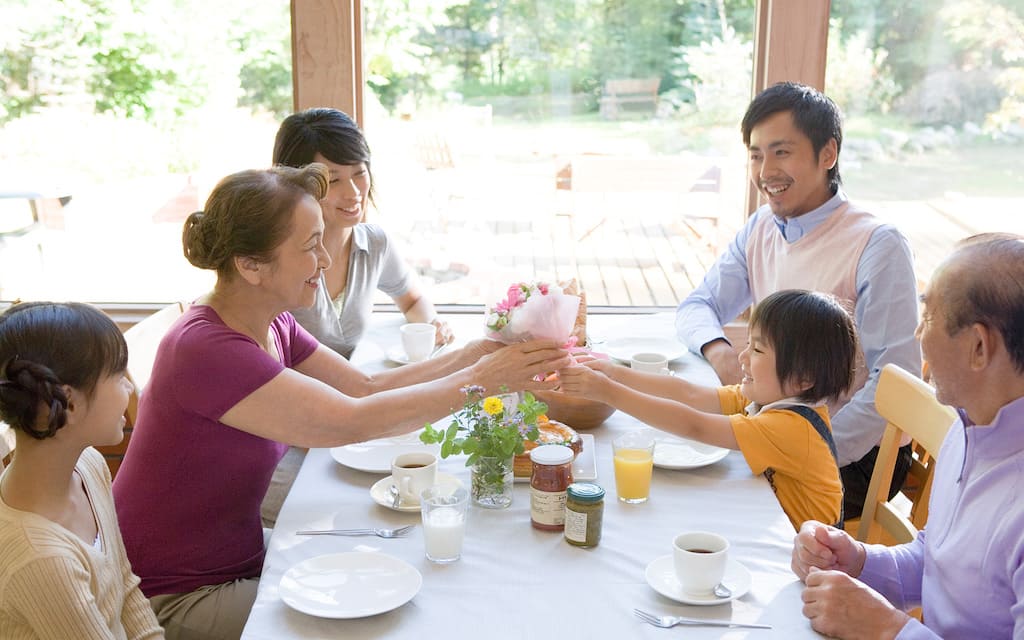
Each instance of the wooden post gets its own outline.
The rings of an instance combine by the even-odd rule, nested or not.
[[[315,107],[333,107],[346,112],[362,126],[361,91],[362,74],[361,67],[361,32],[359,0],[291,0],[292,24],[292,58],[294,109],[299,110]]]
[[[824,91],[830,0],[758,0],[756,6],[754,66],[752,97],[773,84],[783,81],[800,82]],[[748,179],[747,190],[747,212],[753,212],[759,205],[759,194]]]

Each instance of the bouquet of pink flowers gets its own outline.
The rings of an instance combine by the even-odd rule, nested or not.
[[[568,343],[573,330],[580,302],[579,296],[565,294],[560,286],[547,283],[519,283],[511,284],[504,299],[488,308],[486,318],[487,337],[506,343],[518,342],[533,339],[551,339]]]

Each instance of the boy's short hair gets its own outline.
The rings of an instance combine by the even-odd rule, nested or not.
[[[756,326],[775,352],[777,376],[782,384],[810,381],[812,385],[798,396],[801,401],[812,402],[837,398],[847,392],[853,384],[858,353],[858,344],[855,326],[851,317],[834,296],[803,290],[783,290],[766,297],[753,309],[750,320],[751,330]]]

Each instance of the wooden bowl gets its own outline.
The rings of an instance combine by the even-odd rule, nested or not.
[[[616,410],[612,406],[599,402],[563,394],[559,392],[538,390],[532,392],[537,399],[548,405],[546,414],[549,418],[563,423],[577,430],[585,430],[595,428],[604,422]]]

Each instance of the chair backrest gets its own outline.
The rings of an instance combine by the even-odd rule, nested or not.
[[[128,347],[128,374],[136,389],[137,393],[141,393],[150,379],[157,349],[161,340],[171,326],[184,312],[186,305],[180,302],[175,302],[151,315],[128,329],[123,333]]]
[[[116,474],[128,445],[137,417],[139,396],[147,385],[150,378],[158,346],[163,337],[171,326],[184,312],[188,305],[177,301],[158,311],[125,331],[124,335],[128,348],[128,376],[134,385],[125,414],[126,422],[124,430],[124,439],[117,445],[97,448],[106,459],[113,478]]]
[[[0,422],[0,471],[10,462],[11,455],[13,454],[16,444],[14,431],[7,423]]]
[[[938,402],[931,386],[896,365],[888,364],[882,369],[876,391],[875,404],[880,415],[888,421],[880,446],[856,537],[863,542],[878,542],[883,530],[897,543],[910,542],[927,521],[927,505],[930,494],[935,457],[949,429],[956,420],[956,411]],[[914,440],[916,450],[910,473],[922,481],[920,488],[911,499],[911,514],[909,518],[887,499],[900,441],[905,432]]]

